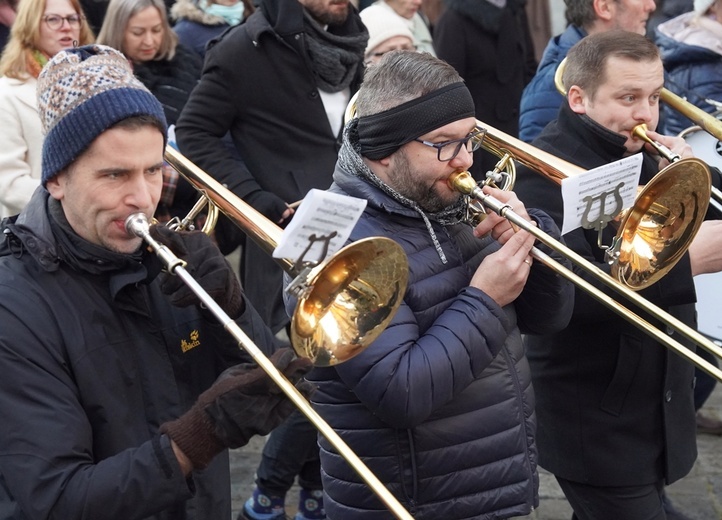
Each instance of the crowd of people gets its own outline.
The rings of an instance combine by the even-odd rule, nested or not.
[[[0,396],[0,518],[22,520],[39,518],[196,520],[231,517],[229,450],[243,446],[255,435],[267,436],[251,496],[246,498],[237,520],[284,520],[291,486],[301,487],[294,520],[385,520],[394,516],[343,457],[234,341],[193,290],[174,275],[173,255],[311,403],[416,520],[522,517],[539,507],[539,466],[553,473],[578,520],[684,520],[665,495],[665,486],[686,476],[696,459],[696,434],[722,434],[722,422],[701,410],[717,381],[626,322],[538,259],[538,249],[583,276],[578,266],[495,212],[471,222],[465,198],[448,184],[451,176],[466,170],[479,182],[499,159],[482,146],[487,131],[499,131],[588,170],[641,153],[643,186],[670,162],[631,132],[643,122],[650,137],[686,159],[696,153],[679,133],[695,123],[659,101],[664,87],[716,117],[722,105],[722,0],[696,0],[682,8],[668,0],[664,10],[652,0],[565,0],[567,28],[540,47],[532,13],[549,5],[536,0],[381,0],[370,2],[341,0],[1,0],[0,26],[8,32],[0,63],[0,229]],[[285,229],[312,188],[363,199],[367,203],[348,240],[385,235],[400,244],[407,256],[409,283],[398,311],[371,345],[344,363],[318,368],[288,347],[295,299],[283,296],[288,279],[266,251],[222,216],[213,234],[170,230],[164,222],[187,214],[199,193],[163,159],[165,146],[173,146],[274,224]],[[609,273],[597,230],[580,228],[561,235],[565,207],[558,186],[522,166],[512,192],[485,185],[483,193]],[[676,267],[642,295],[694,329],[696,325],[694,276],[722,271],[721,216],[711,210]],[[151,220],[150,238],[137,237],[125,224],[137,212]],[[711,184],[722,188],[722,173],[711,163]],[[225,256],[240,248],[240,265],[231,266]],[[157,256],[145,241],[160,243],[166,252]],[[610,225],[601,235],[607,244],[615,237]],[[564,59],[563,90],[556,72]]]

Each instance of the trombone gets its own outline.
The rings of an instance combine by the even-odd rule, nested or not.
[[[287,259],[278,260],[284,270],[296,276],[298,305],[291,322],[291,342],[297,354],[312,360],[316,366],[330,366],[346,361],[366,348],[388,325],[402,301],[407,286],[408,266],[405,252],[395,241],[380,237],[371,237],[348,245],[317,266],[298,266]],[[333,429],[309,404],[304,396],[283,375],[242,330],[184,268],[184,262],[150,236],[146,217],[140,213],[128,217],[125,224],[128,232],[140,237],[153,249],[170,273],[179,276],[255,361],[352,467],[391,512],[400,520],[413,520],[409,513]],[[266,252],[271,253],[278,244],[282,231],[276,226],[168,144],[165,150],[165,160],[207,198],[209,205],[223,212]],[[197,204],[192,211],[198,212],[203,204]]]
[[[666,248],[668,260],[676,263],[686,250],[703,219],[709,199],[709,169],[703,162],[696,159],[686,159],[667,168],[664,176],[657,175],[638,196],[634,207],[628,211],[617,235],[620,250],[627,253],[615,258],[617,277],[612,277],[601,269],[518,215],[509,206],[486,194],[468,172],[459,172],[451,176],[447,182],[451,188],[469,197],[469,206],[475,206],[476,202],[510,221],[512,225],[527,231],[541,242],[579,266],[597,280],[618,293],[683,337],[721,358],[722,349],[698,332],[636,293],[631,287],[639,289],[662,277],[674,264],[655,262],[654,269],[637,272],[638,276],[627,276],[639,270],[630,268],[637,257],[635,247],[642,243],[649,244],[649,231],[643,228],[650,225],[661,237],[668,226],[676,224],[667,219],[675,215],[668,211],[670,202],[674,202],[682,194],[688,194],[696,207],[684,207],[680,213],[694,213],[696,217],[692,222],[682,223],[687,232],[684,240],[660,241],[654,246]],[[534,246],[532,256],[585,291],[623,318],[722,383],[722,371],[641,317]],[[487,130],[480,146],[493,154],[503,153],[559,185],[566,177],[584,172],[584,169],[528,144],[477,120],[475,124]],[[357,115],[354,95],[346,110],[346,122]],[[675,175],[682,165],[689,169],[688,175],[695,181],[676,182],[684,175]],[[485,183],[495,186],[493,177]],[[469,213],[478,214],[479,209],[471,209]],[[677,248],[670,253],[670,246]],[[640,258],[649,256],[641,253]],[[676,172],[671,175],[674,165]]]

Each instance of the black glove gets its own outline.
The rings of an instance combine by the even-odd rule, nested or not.
[[[159,431],[168,435],[189,459],[195,468],[202,469],[219,453],[227,447],[236,448],[247,444],[253,435],[266,435],[292,413],[295,407],[282,391],[261,368],[248,365],[240,365],[226,370],[207,391],[201,394],[193,407],[178,419],[162,424]],[[292,349],[284,348],[274,353],[270,359],[276,367],[307,398],[315,387],[301,378],[313,367],[311,361],[305,358],[296,358]]]
[[[238,318],[244,310],[244,299],[239,281],[228,262],[217,247],[206,234],[200,231],[186,232],[176,232],[161,224],[150,226],[150,235],[157,241],[166,246],[177,256],[187,262],[186,269],[203,288],[232,319]],[[161,291],[169,296],[173,305],[184,307],[200,303],[198,296],[178,277],[164,272],[159,275]]]
[[[287,204],[278,196],[271,192],[262,190],[253,192],[245,196],[244,200],[255,209],[261,213],[275,224],[282,224],[281,220],[284,212],[288,209]]]

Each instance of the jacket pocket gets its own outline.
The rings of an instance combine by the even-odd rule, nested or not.
[[[613,377],[602,399],[600,406],[601,410],[618,417],[621,413],[630,388],[634,381],[637,370],[641,359],[642,351],[642,344],[640,340],[634,337],[622,334],[620,337],[619,350],[617,359],[617,363]]]

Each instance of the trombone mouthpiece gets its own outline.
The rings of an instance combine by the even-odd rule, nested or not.
[[[470,174],[466,170],[461,172],[456,172],[451,174],[447,181],[447,183],[451,189],[466,195],[471,195],[477,186],[476,182]]]
[[[648,128],[646,124],[642,123],[635,126],[632,130],[632,135],[646,142],[653,142],[647,135]]]
[[[142,238],[149,232],[149,225],[148,220],[145,214],[138,212],[128,216],[125,221],[125,228],[128,233]]]

